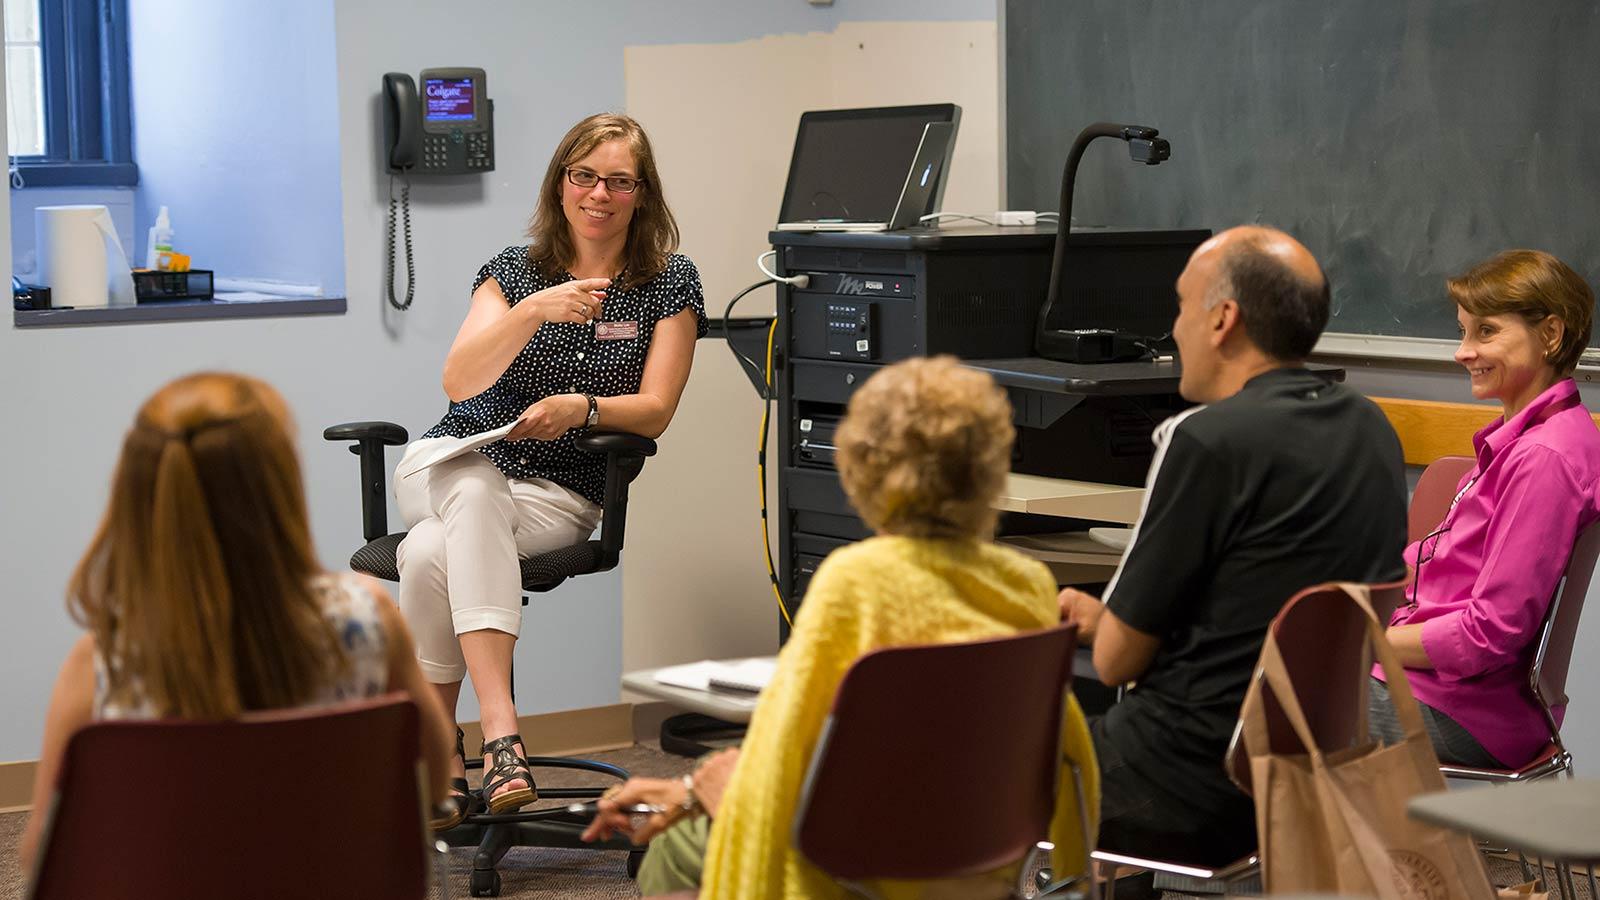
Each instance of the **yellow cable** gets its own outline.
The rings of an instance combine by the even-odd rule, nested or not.
[[[771,403],[765,398],[771,396],[773,388],[772,368],[777,320],[775,315],[768,332],[764,375],[766,396],[763,400],[763,413],[758,440],[758,494],[760,499],[762,540],[769,579],[775,600],[786,625],[792,629],[793,622],[781,593],[771,551],[766,498],[765,460]]]

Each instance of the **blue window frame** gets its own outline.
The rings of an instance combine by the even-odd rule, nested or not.
[[[139,178],[132,154],[127,15],[127,0],[44,0],[40,4],[40,34],[46,150],[41,155],[16,157],[16,166],[26,186],[135,185]]]

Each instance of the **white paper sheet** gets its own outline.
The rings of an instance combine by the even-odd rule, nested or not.
[[[500,428],[463,438],[444,437],[427,439],[430,443],[424,448],[417,448],[406,456],[396,470],[396,478],[406,478],[422,470],[505,438],[517,424],[517,419]]]
[[[654,675],[655,681],[671,686],[704,691],[723,689],[759,692],[769,684],[776,666],[776,657],[760,657],[740,660],[707,660],[659,669]]]

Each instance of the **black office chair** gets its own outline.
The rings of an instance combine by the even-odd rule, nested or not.
[[[600,537],[520,560],[525,606],[528,593],[547,592],[572,577],[610,570],[617,565],[623,545],[629,484],[656,450],[655,441],[632,433],[585,433],[574,440],[579,449],[606,457],[606,480]],[[563,807],[498,815],[470,814],[460,825],[440,835],[451,846],[477,846],[469,888],[472,896],[499,896],[502,881],[495,866],[512,846],[629,850],[628,875],[635,875],[645,850],[621,838],[589,845],[578,838],[589,818],[570,813]],[[386,470],[383,448],[407,444],[408,434],[402,426],[386,422],[355,422],[328,427],[323,434],[327,441],[353,441],[350,451],[360,457],[364,535],[367,542],[351,556],[351,568],[391,582],[399,579],[396,551],[405,533],[388,533]],[[620,767],[594,760],[529,756],[528,767],[578,769],[626,780],[630,774]],[[602,788],[548,788],[539,790],[540,799],[594,799],[602,793]],[[482,768],[481,757],[466,760],[467,768]]]

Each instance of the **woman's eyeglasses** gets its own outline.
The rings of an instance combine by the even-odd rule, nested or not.
[[[1419,541],[1417,561],[1412,579],[1411,592],[1408,602],[1410,607],[1414,609],[1419,605],[1417,599],[1420,586],[1420,581],[1423,565],[1431,560],[1435,555],[1442,537],[1450,531],[1451,525],[1447,516],[1447,521],[1439,528],[1426,535]]]
[[[633,193],[644,180],[626,176],[611,176],[603,178],[596,173],[581,169],[569,167],[565,170],[568,179],[572,184],[581,188],[592,188],[599,182],[603,180],[608,190],[617,193]]]

